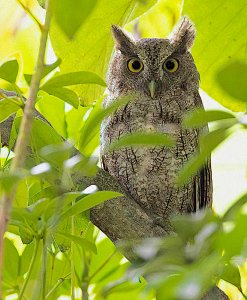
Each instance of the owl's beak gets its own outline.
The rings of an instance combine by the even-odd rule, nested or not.
[[[152,100],[154,98],[156,87],[156,83],[153,79],[148,85],[150,93]]]

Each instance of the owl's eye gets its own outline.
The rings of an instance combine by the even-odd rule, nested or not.
[[[139,59],[135,58],[131,59],[130,59],[127,64],[129,70],[133,73],[139,73],[143,68],[143,64]]]
[[[179,66],[179,64],[178,60],[173,58],[170,58],[166,60],[163,66],[163,68],[167,71],[172,73],[173,72],[177,71]]]

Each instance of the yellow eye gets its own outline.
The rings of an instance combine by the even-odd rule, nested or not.
[[[178,60],[173,58],[170,58],[166,60],[163,66],[163,68],[167,71],[172,73],[173,72],[177,71],[179,66],[179,64]]]
[[[129,60],[127,64],[129,70],[134,73],[139,73],[143,68],[143,64],[139,59],[135,58],[134,58],[130,60]]]

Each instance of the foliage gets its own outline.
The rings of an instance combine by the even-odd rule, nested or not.
[[[4,242],[5,246],[3,284],[3,296],[17,294],[18,299],[58,299],[61,294],[76,298],[70,290],[78,290],[86,300],[88,296],[97,299],[154,299],[156,290],[158,299],[197,299],[208,289],[222,279],[234,285],[244,297],[246,280],[239,271],[246,258],[246,194],[242,197],[220,217],[207,211],[191,216],[176,217],[171,221],[178,235],[160,239],[146,240],[136,244],[128,243],[122,247],[131,247],[138,258],[135,264],[131,266],[116,249],[114,245],[93,226],[89,219],[89,209],[103,202],[122,195],[111,191],[96,191],[74,186],[71,176],[77,167],[87,177],[96,175],[98,159],[94,155],[99,143],[99,127],[102,120],[131,99],[122,99],[106,109],[100,108],[105,86],[104,78],[113,47],[110,31],[111,24],[125,25],[129,30],[138,30],[142,37],[161,36],[168,34],[179,18],[182,11],[194,20],[198,33],[193,52],[202,80],[202,88],[218,101],[234,111],[246,112],[246,99],[245,24],[246,8],[242,0],[237,6],[233,0],[221,4],[207,0],[200,1],[200,6],[194,1],[149,0],[77,1],[71,6],[71,1],[53,0],[53,17],[50,30],[50,38],[56,59],[46,64],[41,75],[42,79],[35,107],[50,123],[52,127],[41,119],[34,119],[31,135],[30,150],[24,169],[14,173],[9,172],[12,159],[12,152],[19,130],[25,102],[30,90],[30,84],[33,77],[39,34],[36,15],[41,19],[45,13],[45,0],[38,1],[41,7],[34,1],[22,1],[22,9],[13,0],[6,2],[0,1],[1,7],[16,10],[18,16],[22,16],[23,6],[29,18],[22,30],[13,20],[1,24],[3,30],[0,53],[2,61],[0,68],[1,87],[16,91],[16,95],[7,95],[0,91],[0,123],[15,114],[15,118],[6,155],[1,157],[0,196],[16,188],[16,194],[7,233]],[[184,128],[200,128],[209,123],[215,124],[212,131],[201,136],[199,149],[178,174],[177,183],[183,185],[204,165],[211,154],[234,130],[246,129],[245,115],[239,116],[231,112],[197,110],[184,117]],[[123,137],[111,149],[132,145],[137,147],[143,145],[172,147],[175,141],[165,135],[141,133]],[[74,145],[81,153],[73,153],[72,148],[65,140]],[[14,43],[14,29],[18,32]]]

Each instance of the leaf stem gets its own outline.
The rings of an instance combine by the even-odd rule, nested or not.
[[[18,300],[21,300],[23,296],[28,283],[30,278],[30,276],[32,272],[34,264],[36,260],[37,254],[38,252],[40,239],[38,239],[40,238],[36,239],[35,247],[33,253],[29,267],[27,274],[27,275],[24,282],[19,295]]]
[[[98,269],[90,276],[88,281],[90,282],[94,276],[95,277],[105,266],[113,257],[117,252],[117,249],[115,249],[113,253],[101,264],[103,265],[100,265]]]
[[[59,278],[57,282],[51,289],[46,296],[45,300],[46,299],[48,299],[55,290],[66,280],[66,278],[70,276],[72,274],[70,273],[68,274],[62,278]]]
[[[47,250],[46,233],[46,229],[44,230],[43,241],[43,263],[42,272],[43,270],[42,275],[43,278],[42,282],[43,280],[42,289],[42,299],[45,300],[46,298],[46,274],[47,258]]]
[[[75,298],[75,268],[74,261],[75,255],[74,251],[75,251],[74,247],[74,243],[75,242],[71,241],[71,299],[74,300]],[[74,216],[72,216],[71,219],[71,233],[73,236],[75,232],[74,223]],[[74,198],[72,201],[72,206],[74,206],[75,202]]]
[[[13,175],[19,169],[24,168],[25,159],[27,152],[27,146],[28,146],[31,134],[32,125],[35,103],[39,89],[40,84],[42,77],[44,66],[44,61],[47,41],[51,18],[51,0],[46,0],[46,13],[45,22],[41,30],[41,36],[39,50],[35,71],[31,81],[29,98],[27,99],[24,110],[24,113],[20,127],[14,151],[16,155],[13,159],[11,164],[10,171]],[[15,197],[17,184],[13,187],[12,192],[4,193],[0,199],[0,299],[2,299],[2,278],[3,264],[4,234],[7,228],[8,223],[14,197]]]
[[[82,291],[82,299],[84,300],[88,300],[89,296],[88,292],[89,282],[88,278],[89,272],[89,263],[87,255],[85,250],[83,250],[84,258],[84,267],[82,277],[81,289]]]

